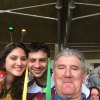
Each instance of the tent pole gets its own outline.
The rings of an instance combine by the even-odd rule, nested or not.
[[[57,20],[58,18],[57,22],[57,26],[58,40],[58,53],[61,49],[61,40],[62,26],[62,1],[64,0],[57,0],[56,8],[57,10]]]
[[[73,13],[73,9],[75,8],[74,1],[75,0],[69,0],[68,3],[68,11],[66,25],[66,31],[64,37],[64,48],[68,47],[69,45],[69,38],[71,26],[72,17]]]

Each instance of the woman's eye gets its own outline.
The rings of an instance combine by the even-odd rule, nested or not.
[[[27,60],[26,56],[25,58],[21,58],[21,60],[26,61]]]
[[[15,57],[10,58],[13,60],[17,60],[17,58]]]

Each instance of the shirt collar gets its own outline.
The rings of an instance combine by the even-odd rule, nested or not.
[[[56,93],[55,94],[55,98],[52,100],[70,100],[70,99],[60,96]],[[82,100],[87,100],[86,97],[86,95],[82,93]]]
[[[35,81],[31,86],[28,87],[28,93],[34,93],[43,92],[43,88],[37,85]],[[54,82],[52,78],[51,79],[51,88],[54,87]]]

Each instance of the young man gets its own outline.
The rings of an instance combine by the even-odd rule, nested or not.
[[[29,47],[28,60],[28,65],[29,71],[31,76],[32,74],[32,78],[33,78],[29,83],[28,89],[27,100],[45,100],[46,91],[47,75],[48,57],[49,59],[50,57],[50,51],[47,45],[43,43],[31,43]],[[54,84],[52,78],[51,79],[51,84],[52,92],[54,92],[53,88],[54,86]]]
[[[85,73],[84,58],[82,54],[78,51],[77,50],[69,49],[68,48],[63,50],[57,55],[57,56],[55,60],[55,65],[53,77],[54,79],[56,91],[55,96],[53,100],[88,100],[90,99],[86,99],[86,95],[83,93],[82,92],[82,84],[84,81]]]

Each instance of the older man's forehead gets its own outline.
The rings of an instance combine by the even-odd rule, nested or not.
[[[81,65],[81,63],[79,59],[77,57],[73,56],[66,56],[68,57],[64,56],[59,57],[56,61],[56,64],[63,63],[64,64],[68,64],[69,63],[70,64]]]

